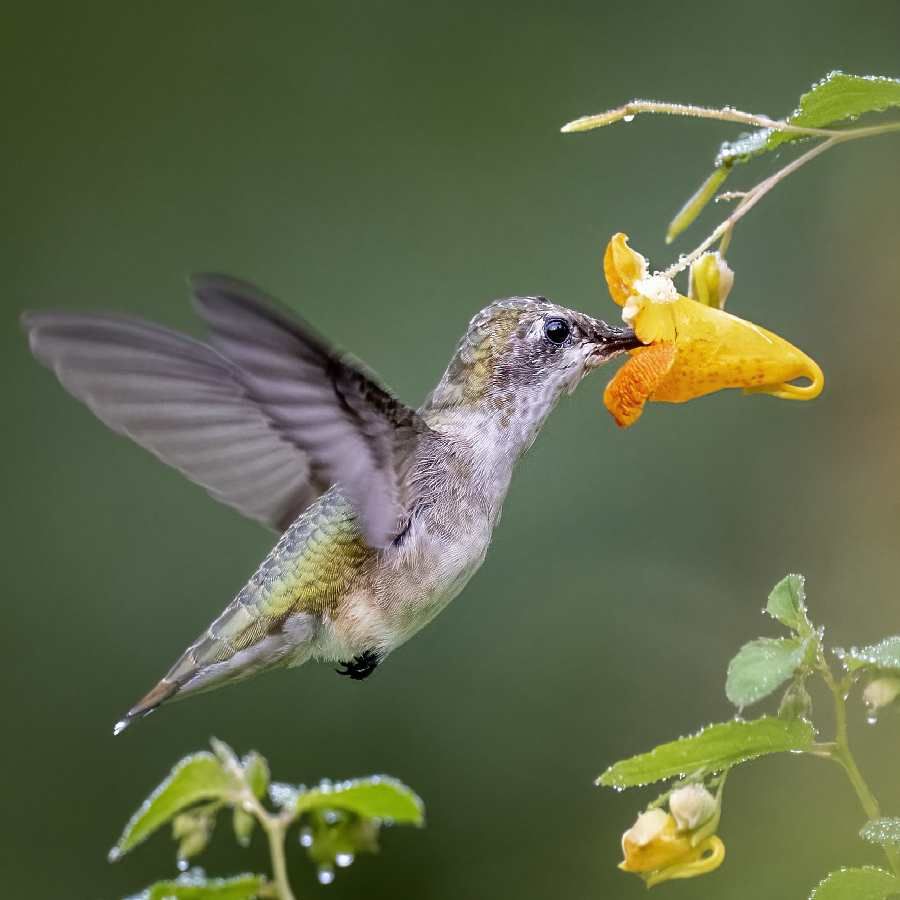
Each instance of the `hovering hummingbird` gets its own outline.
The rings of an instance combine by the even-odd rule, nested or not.
[[[297,666],[313,658],[340,663],[339,673],[358,680],[368,677],[389,653],[425,626],[458,594],[483,561],[515,466],[563,392],[571,392],[589,371],[641,343],[630,329],[612,326],[539,297],[514,297],[492,303],[473,318],[440,381],[417,412],[391,395],[360,364],[338,353],[304,324],[250,284],[220,275],[202,275],[191,280],[196,309],[210,330],[208,344],[132,317],[47,311],[22,315],[33,355],[56,373],[63,386],[116,432],[127,435],[226,504],[276,530],[282,536],[245,586],[163,677],[115,726],[115,734],[165,703],[279,666]]]

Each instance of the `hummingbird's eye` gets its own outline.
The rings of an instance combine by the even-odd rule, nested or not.
[[[561,345],[566,341],[570,334],[570,326],[564,319],[558,318],[554,318],[547,321],[544,326],[544,335],[550,342],[556,345]]]

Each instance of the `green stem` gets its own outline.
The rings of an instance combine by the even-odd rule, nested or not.
[[[807,131],[819,133],[807,136],[828,137],[787,165],[746,192],[732,213],[716,227],[712,233],[697,247],[682,257],[662,273],[671,277],[686,269],[715,243],[721,239],[720,253],[724,254],[736,224],[745,215],[770,191],[790,174],[835,145],[854,140],[900,131],[900,121],[883,125],[840,131],[811,129]],[[670,224],[670,233],[674,230]]]
[[[267,887],[274,887],[274,894],[267,893],[266,896],[273,896],[279,900],[296,900],[288,879],[285,852],[285,844],[286,832],[294,820],[294,813],[289,809],[283,810],[281,814],[270,813],[255,795],[240,764],[235,759],[224,763],[230,772],[240,781],[241,789],[233,802],[242,806],[245,811],[254,815],[266,835],[269,845],[273,880]]]
[[[279,818],[268,815],[260,822],[266,833],[269,844],[273,878],[279,900],[295,900],[288,878],[285,854],[285,825]]]
[[[850,749],[845,696],[849,685],[837,682],[820,649],[818,663],[819,670],[833,697],[835,720],[835,740],[831,750],[827,755],[843,768],[851,784],[868,819],[872,820],[880,817],[880,808],[877,800],[864,778]],[[900,854],[897,849],[885,846],[883,849],[892,869],[900,877]]]
[[[818,144],[752,188],[728,217],[716,227],[712,233],[696,248],[688,254],[683,256],[661,274],[671,277],[686,269],[718,240],[729,234],[738,221],[744,216],[771,190],[782,180],[807,163],[839,142],[838,138],[833,137]]]

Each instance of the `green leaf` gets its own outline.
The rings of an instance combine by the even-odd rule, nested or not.
[[[270,773],[267,760],[256,751],[251,751],[242,759],[242,767],[248,784],[256,797],[261,798],[266,794],[270,780]]]
[[[710,773],[771,753],[804,750],[812,745],[815,735],[813,727],[804,720],[782,720],[770,717],[764,717],[749,722],[735,721],[709,726],[694,735],[661,745],[649,752],[616,763],[600,776],[596,783],[620,789],[647,784],[683,774],[699,771]]]
[[[849,650],[835,648],[834,652],[848,672],[852,672],[862,669],[875,669],[881,671],[886,671],[900,674],[900,635],[886,638],[877,644],[865,646],[861,648],[853,647]]]
[[[886,817],[868,821],[860,831],[860,837],[865,841],[882,846],[900,847],[900,817]]]
[[[768,696],[790,679],[802,664],[808,647],[808,642],[792,638],[773,639],[769,638],[760,638],[744,645],[728,665],[726,685],[726,694],[730,702],[739,708],[746,707]]]
[[[158,828],[188,806],[202,800],[229,799],[240,787],[233,776],[226,771],[218,759],[208,752],[201,752],[182,759],[167,777],[146,800],[128,823],[118,841],[109,854],[110,861],[114,861],[143,841]]]
[[[900,105],[900,79],[877,76],[857,76],[835,71],[825,77],[800,98],[799,106],[786,120],[789,124],[809,128],[823,128],[871,112],[881,112]],[[716,167],[739,162],[745,162],[757,155],[771,151],[786,143],[807,139],[802,135],[770,129],[761,129],[722,145],[716,159]]]
[[[233,813],[233,828],[236,840],[243,847],[249,846],[256,821],[253,815],[245,811],[239,806],[235,806]]]
[[[424,807],[420,798],[409,788],[397,780],[386,776],[372,776],[334,784],[325,781],[317,787],[301,792],[296,799],[295,811],[299,815],[312,810],[343,810],[363,817],[389,819],[398,824],[423,825]]]
[[[893,875],[885,870],[873,867],[864,867],[860,868],[844,868],[831,873],[814,889],[810,896],[810,900],[883,900],[900,892],[900,881]]]
[[[208,900],[254,900],[266,884],[265,878],[257,875],[242,875],[224,879],[206,879],[189,873],[173,881],[162,881],[154,884],[131,900]]]
[[[789,574],[776,585],[770,593],[765,612],[783,625],[805,636],[813,631],[807,612],[804,576],[797,574]]]

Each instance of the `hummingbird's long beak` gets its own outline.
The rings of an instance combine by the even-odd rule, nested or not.
[[[595,320],[591,321],[592,330],[590,336],[591,342],[595,347],[586,364],[591,367],[596,367],[603,364],[620,353],[635,349],[643,345],[630,327],[612,326],[601,320]]]

